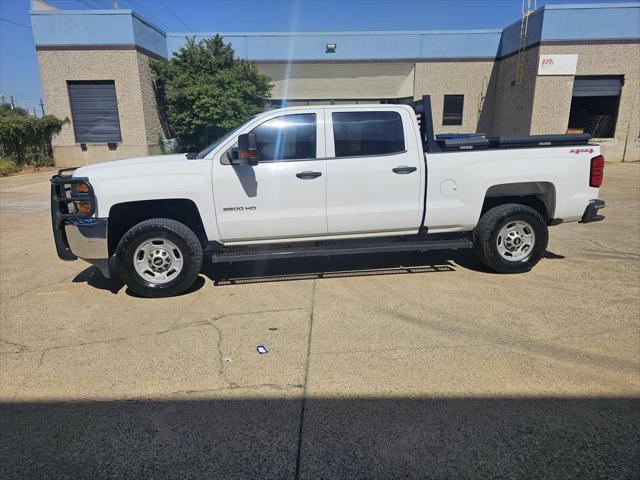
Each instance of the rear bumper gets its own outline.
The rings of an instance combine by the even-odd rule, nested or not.
[[[598,212],[606,206],[603,200],[594,199],[589,202],[581,219],[579,223],[588,223],[600,221],[606,218],[602,215],[599,215]]]

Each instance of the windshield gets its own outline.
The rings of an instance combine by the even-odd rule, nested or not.
[[[236,128],[226,133],[217,139],[211,144],[198,153],[196,157],[198,159],[202,159],[207,155],[220,144],[226,140],[234,135],[246,122]]]

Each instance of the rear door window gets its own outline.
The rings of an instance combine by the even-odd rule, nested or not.
[[[388,111],[359,111],[357,112],[333,112],[332,117],[335,151],[335,157],[373,156],[378,155],[386,155],[405,151],[405,142],[401,116],[398,112]]]

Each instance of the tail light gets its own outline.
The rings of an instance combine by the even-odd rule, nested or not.
[[[590,174],[590,178],[589,185],[592,187],[598,188],[602,185],[603,181],[604,171],[604,167],[605,159],[601,154],[591,159]]]

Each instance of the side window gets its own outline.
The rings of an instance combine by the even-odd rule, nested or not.
[[[263,161],[270,161],[300,159],[311,159],[316,158],[316,114],[291,114],[273,118],[264,122],[252,130],[256,137],[256,143],[259,159]]]
[[[443,118],[443,125],[462,125],[463,111],[464,99],[464,95],[444,95]]]
[[[405,151],[404,135],[401,116],[398,112],[386,111],[359,111],[357,112],[332,112],[332,118],[336,157],[347,157],[391,154]]]

